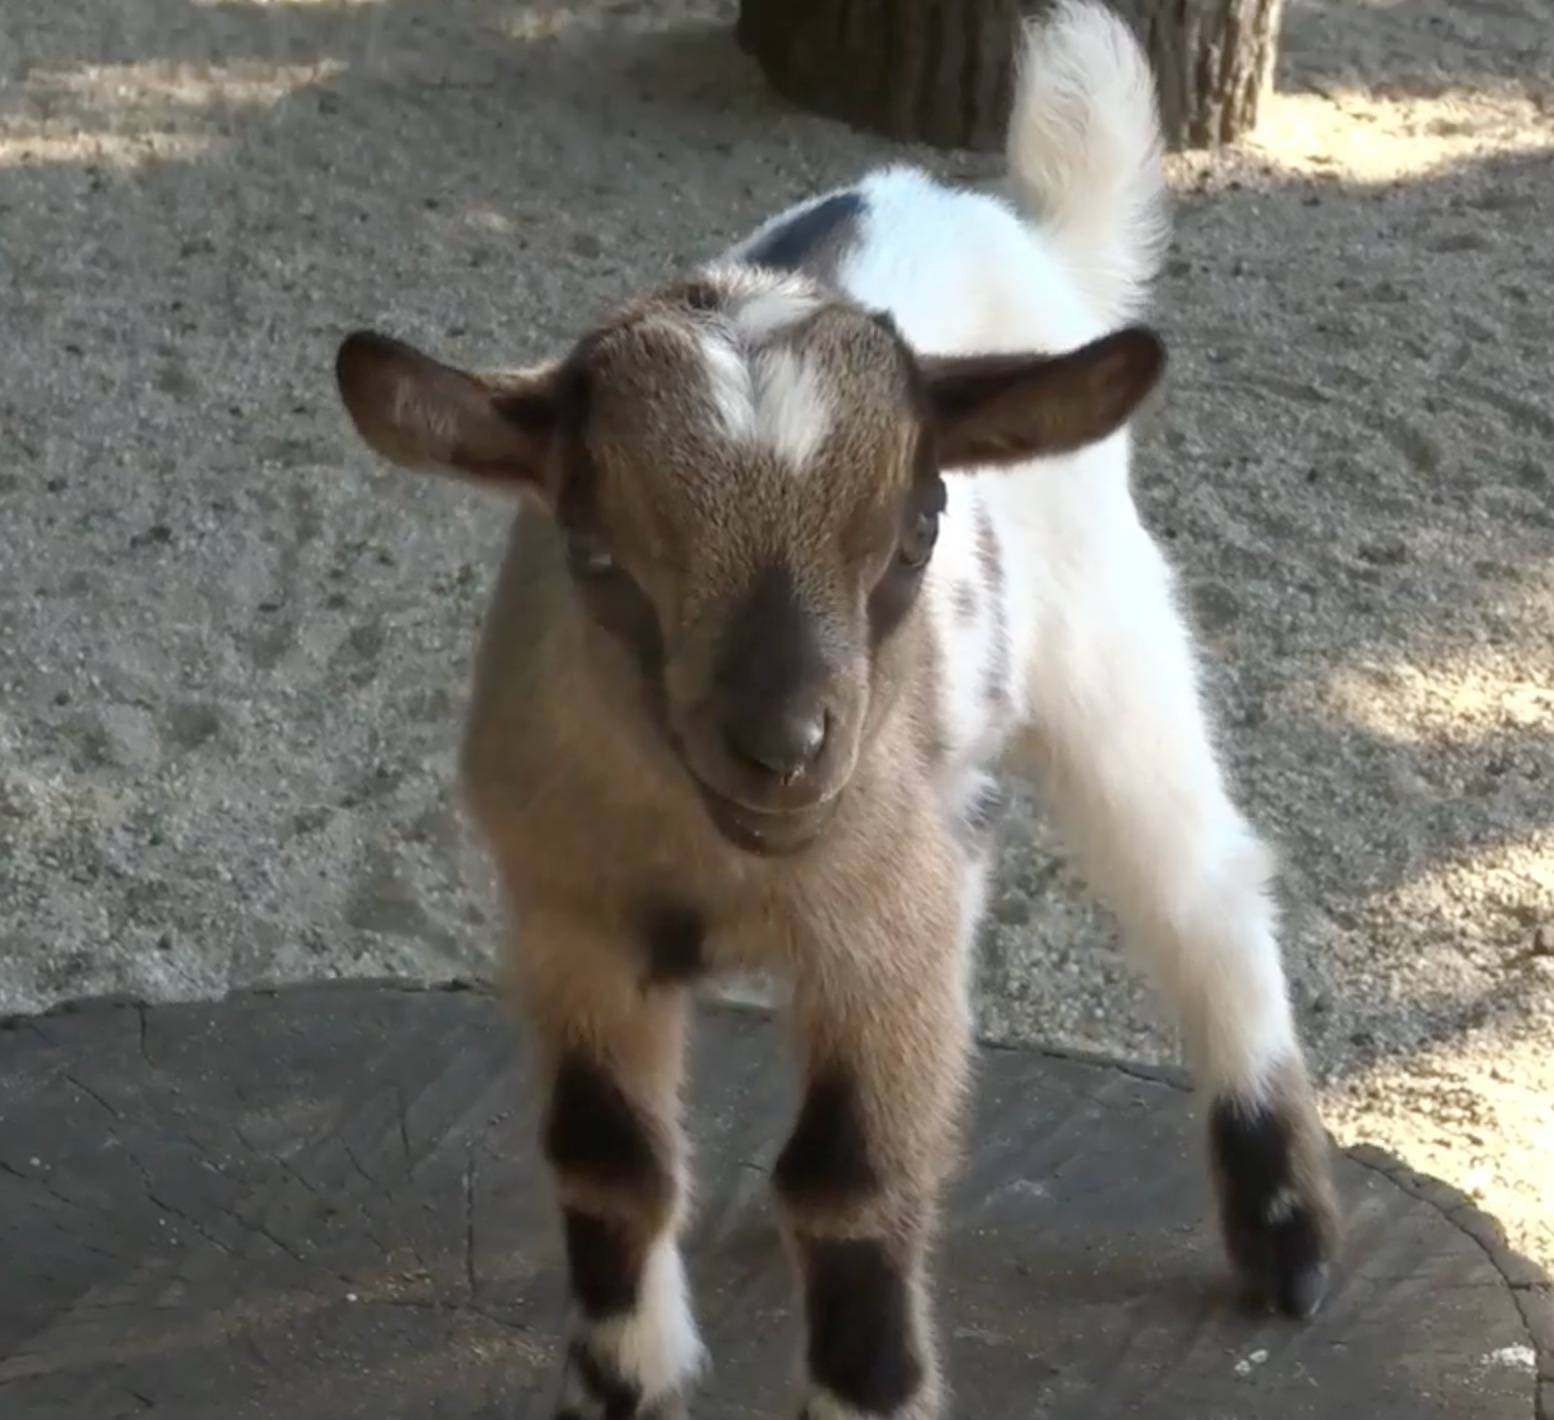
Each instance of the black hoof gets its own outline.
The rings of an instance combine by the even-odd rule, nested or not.
[[[1326,1294],[1337,1231],[1325,1157],[1297,1157],[1298,1144],[1292,1124],[1274,1109],[1246,1109],[1235,1101],[1218,1100],[1210,1114],[1210,1140],[1227,1249],[1246,1283],[1262,1303],[1293,1319],[1307,1320],[1317,1312]]]
[[[1304,1321],[1315,1316],[1326,1296],[1330,1273],[1330,1266],[1324,1262],[1305,1267],[1280,1278],[1274,1297],[1274,1304],[1279,1311],[1294,1319]]]
[[[1226,1238],[1244,1285],[1247,1305],[1259,1310],[1271,1310],[1297,1321],[1308,1321],[1317,1314],[1326,1297],[1331,1277],[1331,1263],[1315,1250],[1304,1245],[1284,1248],[1247,1247],[1245,1237],[1235,1243]]]

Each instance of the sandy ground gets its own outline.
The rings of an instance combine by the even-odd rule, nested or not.
[[[886,145],[785,109],[732,46],[728,4],[657,0],[555,5],[504,0],[53,0],[0,11],[0,1008],[29,1009],[88,992],[197,997],[260,981],[388,972],[426,978],[487,971],[499,929],[486,870],[459,826],[450,765],[474,629],[502,536],[502,508],[465,489],[381,475],[348,436],[329,378],[334,343],[346,328],[377,323],[468,361],[511,362],[547,351],[615,298],[723,245],[776,206],[885,156]],[[1240,793],[1285,852],[1298,1002],[1337,1132],[1387,1145],[1481,1199],[1540,1260],[1554,1256],[1554,839],[1554,4],[1547,0],[1296,0],[1276,96],[1256,137],[1231,154],[1172,160],[1179,223],[1158,310],[1176,355],[1169,398],[1146,436],[1137,483],[1150,522],[1175,552],[1211,657],[1210,682]],[[1174,1050],[1119,957],[1109,923],[1076,895],[1027,804],[1010,830],[979,986],[987,1031],[1158,1058]],[[929,154],[940,171],[979,180],[996,171],[986,159]]]

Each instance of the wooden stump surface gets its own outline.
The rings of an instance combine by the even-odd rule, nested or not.
[[[329,1420],[549,1418],[566,1307],[559,1245],[532,1135],[533,1113],[513,1027],[480,991],[423,992],[373,984],[239,995],[216,1005],[99,1004],[4,1024],[0,1044],[0,1413],[15,1420],[240,1420],[244,1417]],[[972,1148],[953,1200],[938,1289],[957,1414],[984,1420],[1332,1420],[1534,1420],[1539,1347],[1550,1342],[1547,1281],[1503,1246],[1494,1224],[1452,1192],[1378,1155],[1349,1156],[1339,1174],[1351,1228],[1346,1267],[1322,1315],[1308,1328],[1244,1311],[1232,1293],[1212,1225],[1193,1095],[1154,1072],[1033,1051],[982,1052]],[[700,1418],[782,1416],[794,1337],[787,1270],[775,1233],[767,1177],[794,1103],[778,1031],[757,1015],[709,1010],[698,1029],[694,1123],[701,1189],[690,1245],[699,1309],[716,1363],[694,1410]]]

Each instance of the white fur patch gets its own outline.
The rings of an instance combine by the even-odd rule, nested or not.
[[[796,470],[802,470],[816,454],[830,427],[830,403],[812,367],[795,351],[784,346],[761,351],[755,362],[757,439]]]
[[[1117,325],[1138,309],[1165,247],[1166,231],[1155,86],[1148,60],[1127,25],[1106,7],[1087,0],[1064,0],[1027,25],[1017,61],[1016,89],[1007,142],[1010,177],[1023,206],[1036,217],[1105,322]]]
[[[814,371],[795,350],[779,346],[747,353],[718,332],[708,332],[699,340],[717,419],[726,437],[736,443],[767,448],[797,472],[815,456],[830,427],[830,403]]]
[[[759,290],[741,300],[729,310],[729,315],[739,333],[750,345],[762,345],[775,336],[806,319],[818,309],[821,303],[816,295],[788,284]]]
[[[702,336],[699,343],[716,412],[726,437],[735,442],[753,442],[756,436],[755,389],[751,370],[742,351],[719,333],[709,332]]]
[[[639,1386],[645,1403],[681,1388],[705,1363],[705,1352],[692,1315],[682,1259],[675,1239],[665,1236],[655,1241],[643,1267],[637,1307],[627,1316],[601,1323],[590,1333],[590,1343],[599,1354],[610,1357],[619,1375]]]
[[[947,481],[947,502],[925,589],[928,613],[935,632],[941,659],[937,701],[938,727],[951,763],[963,769],[984,766],[995,758],[1013,723],[1024,714],[1023,676],[1033,638],[1026,627],[1012,627],[1009,607],[1014,557],[1008,550],[1008,539],[997,526],[996,509],[986,497],[989,481],[959,474]],[[993,537],[999,558],[997,578],[991,575],[981,546],[985,537]],[[963,593],[975,603],[970,616],[962,612]],[[1027,642],[1015,642],[1016,629],[1029,637]],[[962,787],[968,799],[976,786],[969,782]]]

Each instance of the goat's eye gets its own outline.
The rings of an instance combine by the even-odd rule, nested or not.
[[[899,553],[901,562],[909,568],[918,568],[926,564],[932,551],[938,535],[939,519],[936,511],[924,510],[917,513],[902,539]]]
[[[586,578],[600,578],[613,574],[617,569],[615,558],[601,537],[593,534],[574,532],[569,535],[567,542],[568,564],[575,575]]]

